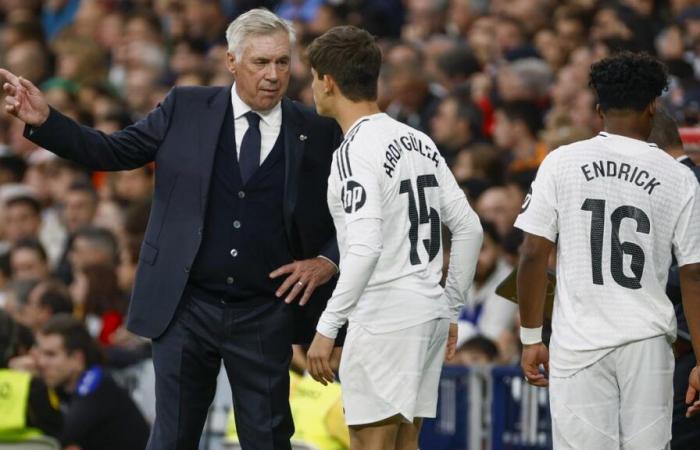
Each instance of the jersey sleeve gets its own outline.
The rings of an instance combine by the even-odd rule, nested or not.
[[[465,303],[473,281],[479,254],[483,239],[483,232],[478,216],[471,208],[464,193],[459,187],[453,175],[443,160],[438,169],[440,191],[440,213],[443,222],[451,232],[451,249],[447,277],[444,290],[451,312],[451,323],[457,323],[460,312]]]
[[[673,250],[679,266],[696,263],[700,263],[700,188],[693,178],[692,187],[692,193],[682,209],[673,234]]]
[[[523,203],[521,212],[515,222],[514,226],[528,233],[543,237],[552,242],[556,242],[558,231],[558,221],[556,189],[556,177],[558,151],[554,151],[547,156],[540,165],[535,179]]]
[[[366,134],[358,134],[354,140],[343,143],[336,152],[333,161],[336,178],[332,185],[341,200],[346,215],[345,220],[346,224],[359,219],[381,219],[382,202],[381,179],[382,175],[375,150],[377,143],[370,142],[373,136]]]

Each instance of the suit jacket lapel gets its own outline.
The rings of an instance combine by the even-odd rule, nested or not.
[[[202,218],[205,213],[213,165],[221,127],[226,113],[226,109],[231,100],[230,95],[231,86],[223,87],[219,91],[208,99],[203,110],[198,116],[198,136],[200,156],[200,177],[201,185],[200,187],[201,199],[200,203]]]
[[[282,104],[282,131],[284,140],[285,162],[284,215],[285,227],[289,236],[291,236],[293,222],[292,217],[295,207],[297,198],[299,170],[303,156],[307,134],[304,128],[303,120],[300,113],[291,100],[283,97]]]

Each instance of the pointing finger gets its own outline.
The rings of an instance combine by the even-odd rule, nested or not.
[[[30,92],[34,92],[37,89],[35,85],[30,81],[25,78],[21,77],[19,77],[20,84]]]
[[[20,82],[18,77],[11,72],[5,69],[0,68],[0,75],[12,84],[17,87],[21,86],[20,85]]]

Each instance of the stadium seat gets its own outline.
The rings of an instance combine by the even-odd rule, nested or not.
[[[0,450],[61,450],[62,448],[59,442],[54,438],[46,436],[42,436],[38,437],[32,438],[18,442],[0,442]]]

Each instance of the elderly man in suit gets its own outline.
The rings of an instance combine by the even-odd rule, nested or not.
[[[156,161],[156,180],[152,210],[145,235],[127,323],[131,331],[152,339],[156,381],[156,421],[149,441],[148,450],[196,449],[215,388],[222,358],[231,383],[241,443],[244,449],[289,449],[293,426],[288,404],[289,384],[288,370],[292,343],[309,341],[337,274],[338,249],[325,198],[331,157],[342,136],[335,123],[284,97],[289,80],[293,28],[268,10],[256,9],[237,17],[226,30],[229,47],[227,66],[236,78],[231,87],[180,87],[172,89],[163,102],[141,121],[109,136],[78,124],[48,106],[41,92],[28,81],[3,70],[6,110],[26,123],[25,137],[59,155],[97,170],[128,170]]]

